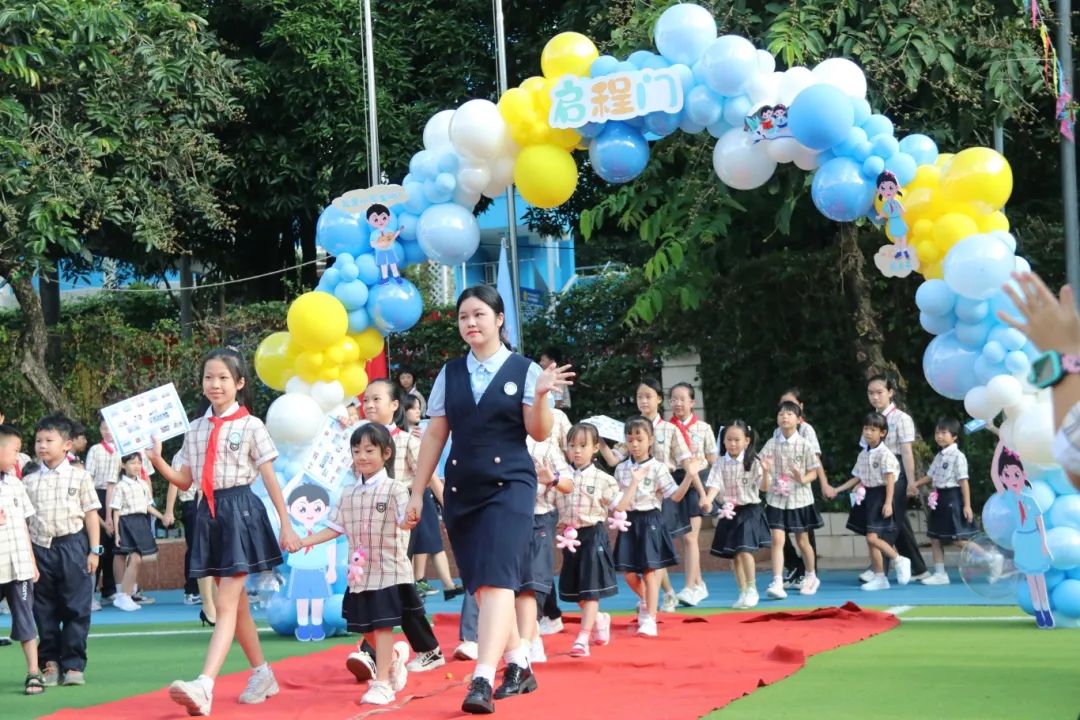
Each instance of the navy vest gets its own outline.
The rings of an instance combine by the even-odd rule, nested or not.
[[[452,435],[452,446],[445,470],[450,502],[464,512],[471,506],[487,503],[503,490],[511,491],[515,498],[520,495],[529,512],[534,501],[537,480],[533,461],[527,450],[522,404],[530,361],[515,352],[504,362],[478,403],[474,401],[466,359],[460,358],[447,363],[445,372],[446,412]]]

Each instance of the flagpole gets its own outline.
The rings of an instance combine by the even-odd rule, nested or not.
[[[373,39],[373,26],[370,0],[362,0],[364,19],[365,54],[366,66],[366,80],[368,103],[368,118],[369,126],[368,141],[369,145],[368,150],[369,180],[370,186],[378,185],[381,179],[376,92],[374,66]]]
[[[1059,138],[1063,189],[1064,225],[1066,256],[1067,280],[1075,291],[1080,285],[1080,210],[1078,210],[1076,166],[1076,147],[1073,139],[1062,134]],[[1071,0],[1060,0],[1057,4],[1058,16],[1058,40],[1057,47],[1065,93],[1073,93],[1074,70],[1071,43]],[[1062,110],[1068,114],[1069,107]]]
[[[521,297],[516,226],[516,208],[514,187],[512,183],[507,190],[508,233],[510,250],[511,273],[518,344],[518,352],[524,353],[524,346],[522,328]],[[505,36],[505,20],[501,0],[494,0],[495,29],[497,50],[497,74],[499,97],[506,92],[508,87],[506,63]]]

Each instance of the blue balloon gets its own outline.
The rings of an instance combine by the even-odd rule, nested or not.
[[[705,86],[698,85],[693,88],[685,99],[684,111],[689,118],[697,124],[708,126],[720,120],[723,112],[723,99],[716,95]]]
[[[1062,467],[1056,465],[1047,467],[1039,466],[1032,466],[1027,468],[1029,480],[1041,480],[1047,482],[1059,496],[1072,495],[1080,493],[1072,484]],[[1067,523],[1080,528],[1080,507],[1073,523]]]
[[[854,115],[854,121],[856,125],[861,127],[872,115],[872,110],[868,101],[864,98],[851,98]]]
[[[1027,491],[1034,497],[1044,514],[1050,510],[1056,499],[1056,494],[1051,486],[1043,480],[1029,480],[1030,486]],[[1076,527],[1080,531],[1080,524]]]
[[[633,64],[628,61],[620,61],[616,67],[616,73],[632,72],[636,72],[637,68]]]
[[[451,200],[453,193],[453,189],[447,189],[445,183],[434,178],[425,181],[423,187],[424,198],[433,205],[446,203]]]
[[[1035,612],[1030,590],[1027,582],[1018,582],[1016,586],[1016,595],[1017,605],[1026,613],[1033,616]],[[1050,594],[1050,601],[1051,609],[1053,609],[1053,598]]]
[[[648,114],[645,118],[645,126],[649,132],[653,133],[659,138],[665,137],[673,133],[679,129],[679,124],[681,117],[679,113],[668,113],[660,111],[656,111]]]
[[[852,127],[849,131],[847,137],[840,143],[832,148],[836,156],[851,156],[855,153],[855,148],[868,140],[865,131],[858,127]]]
[[[1080,616],[1080,580],[1064,579],[1057,584],[1049,593],[1054,609],[1072,617]]]
[[[268,623],[277,634],[288,636],[293,634],[297,626],[296,608],[295,601],[288,599],[286,588],[282,588],[272,596],[266,608],[266,615]]]
[[[844,141],[854,125],[854,112],[849,98],[842,90],[830,84],[820,83],[809,86],[801,91],[791,104],[788,115],[788,126],[793,137],[802,144],[812,149],[819,150],[827,149]]]
[[[437,262],[447,265],[458,265],[469,259],[478,249],[480,238],[480,228],[471,211],[455,204],[440,204],[431,206],[421,215],[417,228],[417,240],[427,257]]]
[[[403,187],[408,197],[404,204],[405,210],[415,215],[420,215],[431,204],[426,198],[424,192],[425,187],[424,182],[416,180],[411,180],[403,183]]]
[[[675,74],[683,90],[684,97],[698,83],[691,68],[684,64],[675,64],[670,66],[670,70]]]
[[[989,363],[994,364],[1003,363],[1007,353],[1001,343],[994,340],[990,340],[983,345],[982,355]]]
[[[609,55],[601,55],[594,61],[590,67],[590,77],[597,77],[614,73],[617,69],[619,62],[616,57]]]
[[[1052,569],[1043,574],[1048,590],[1052,590],[1057,585],[1068,577],[1067,573],[1060,570]]]
[[[708,133],[713,137],[718,139],[724,135],[727,132],[733,128],[722,119],[710,125],[707,128]]]
[[[975,374],[976,384],[987,384],[990,380],[999,375],[1008,374],[1003,362],[996,362],[984,355],[980,354],[975,361],[973,369]]]
[[[956,302],[955,313],[960,321],[968,323],[977,323],[982,321],[988,317],[990,308],[988,302],[969,299],[964,297],[959,297]]]
[[[962,239],[953,246],[946,255],[943,265],[944,279],[954,291],[961,295],[975,299],[988,299],[997,294],[1009,279],[1015,264],[1015,255],[1000,238],[989,234],[975,234]]]
[[[697,62],[700,66],[700,73],[709,87],[719,95],[729,96],[738,94],[746,83],[760,72],[760,67],[757,50],[751,42],[743,37],[735,35],[724,35],[707,45]]]
[[[866,133],[868,138],[872,140],[877,136],[883,134],[893,136],[894,128],[892,121],[884,115],[876,114],[872,114],[861,126]]]
[[[989,336],[990,340],[999,342],[1006,351],[1021,350],[1027,342],[1026,338],[1023,333],[1016,329],[1006,326],[1000,325],[992,330]],[[991,309],[996,311],[994,299],[992,297],[991,302]]]
[[[590,122],[576,129],[581,136],[585,138],[593,138],[601,133],[606,123],[596,123]]]
[[[982,521],[984,530],[991,539],[999,546],[1007,550],[1013,550],[1012,537],[1017,525],[1017,517],[1010,509],[1004,493],[994,493],[988,497],[983,507],[982,514]]]
[[[376,285],[371,289],[367,305],[367,309],[372,325],[385,335],[408,331],[421,317],[423,306],[422,296],[413,284],[405,278],[398,278]]]
[[[1031,361],[1024,351],[1011,351],[1006,356],[1004,363],[1007,370],[1012,374],[1025,376],[1030,372],[1031,366]]]
[[[428,259],[418,242],[406,242],[401,244],[404,253],[405,263],[406,266],[423,262]]]
[[[422,150],[414,154],[410,160],[409,167],[410,174],[416,179],[420,181],[424,181],[432,179],[439,173],[439,154],[431,150]]]
[[[649,63],[651,58],[654,57],[654,53],[647,50],[638,50],[632,53],[626,60],[639,69],[645,68],[647,63]]]
[[[981,322],[974,323],[959,322],[956,327],[956,337],[959,342],[965,346],[970,348],[981,349],[987,338],[991,328],[991,321],[985,320]]]
[[[1051,505],[1045,517],[1052,527],[1069,527],[1080,529],[1080,495],[1073,490],[1072,494],[1063,495],[1057,498],[1055,502]]]
[[[336,567],[336,577],[335,581],[331,586],[331,590],[332,594],[340,594],[345,592],[348,586],[347,579],[347,571],[348,569],[346,564],[338,564]],[[339,556],[344,555],[347,559],[348,553],[348,548],[347,543],[337,545]],[[335,504],[332,499],[332,504]]]
[[[849,158],[837,157],[818,168],[813,177],[812,186],[812,197],[815,205],[820,212],[829,219],[840,222],[851,222],[868,213],[872,207],[876,189],[873,183],[867,180],[861,173],[861,164]]]
[[[356,256],[355,263],[358,269],[358,275],[359,279],[369,286],[374,284],[380,278],[380,272],[371,252]]]
[[[935,337],[926,349],[923,359],[923,372],[928,382],[937,393],[953,400],[962,400],[969,391],[978,384],[974,369],[974,365],[978,356],[977,352],[961,344],[954,331]]]
[[[401,241],[415,242],[416,238],[416,227],[418,220],[418,216],[408,213],[403,212],[398,215],[398,221]]]
[[[916,305],[920,310],[929,314],[943,316],[952,312],[958,301],[958,297],[944,281],[939,279],[932,279],[924,281],[918,288],[915,295]]]
[[[749,99],[746,95],[738,95],[733,97],[728,97],[724,102],[722,114],[725,122],[734,127],[743,127],[746,117],[749,113],[751,108],[751,103]]]
[[[347,282],[343,282],[338,284],[334,291],[334,295],[342,302],[347,311],[352,311],[364,307],[368,299],[368,289],[367,285],[358,279]]]
[[[339,209],[332,205],[328,205],[321,213],[316,225],[316,243],[332,255],[338,255],[347,252],[355,252],[362,249],[365,234],[361,227],[361,220],[356,216]]]
[[[877,178],[884,169],[886,163],[881,158],[875,155],[871,155],[862,163],[862,172],[864,176],[871,180],[876,182]]]
[[[1046,543],[1052,556],[1052,567],[1061,570],[1070,570],[1080,566],[1080,530],[1069,526],[1055,526],[1046,531]]]
[[[670,7],[662,13],[653,30],[655,45],[662,55],[673,63],[692,65],[717,38],[717,28],[715,20],[710,11],[698,5],[687,3],[681,3]]]
[[[684,114],[682,114],[679,125],[679,129],[689,134],[698,134],[705,130],[705,127],[692,121]]]
[[[871,155],[872,149],[872,145],[869,140],[859,143],[855,146],[850,156],[854,160],[860,163],[864,162]]]
[[[939,151],[935,142],[928,136],[921,134],[913,134],[906,136],[900,140],[900,151],[912,156],[917,165],[934,164],[939,154]]]
[[[899,153],[899,145],[895,138],[890,135],[880,134],[871,138],[872,150],[872,154],[883,159],[891,158],[895,154]]]
[[[920,325],[929,333],[933,335],[940,335],[949,332],[954,328],[956,321],[955,317],[949,315],[943,316],[933,315],[923,312],[920,315]]]
[[[460,158],[457,153],[451,150],[445,150],[438,156],[437,165],[439,173],[447,173],[451,175],[452,180],[460,168]]]
[[[898,152],[886,158],[885,165],[885,169],[893,173],[901,186],[905,186],[909,184],[914,180],[917,170],[917,164],[915,160],[912,156],[902,152]]]
[[[344,283],[355,281],[359,276],[359,266],[347,256],[340,256],[333,267],[339,271],[339,282]]]
[[[649,158],[649,146],[641,133],[619,122],[608,123],[604,131],[590,142],[589,151],[590,161],[596,173],[603,179],[612,183],[625,183],[637,177],[647,166]]]
[[[370,319],[366,307],[362,307],[348,313],[348,333],[353,334],[362,332],[368,328],[370,324]]]

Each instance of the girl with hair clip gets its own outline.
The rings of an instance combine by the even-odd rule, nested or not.
[[[1055,622],[1051,610],[1045,575],[1051,568],[1052,557],[1047,544],[1045,524],[1042,515],[1043,511],[1032,493],[1025,488],[1030,487],[1024,467],[1018,454],[1007,448],[999,440],[991,467],[991,475],[997,492],[1004,494],[1016,528],[1012,537],[1015,565],[1026,577],[1032,600],[1037,626],[1041,628],[1054,628]]]
[[[760,600],[756,585],[756,571],[753,553],[759,549],[772,547],[770,531],[761,502],[760,493],[768,490],[770,481],[769,463],[758,458],[754,447],[756,438],[752,429],[743,420],[735,420],[723,429],[722,440],[726,453],[712,467],[706,485],[708,493],[700,502],[702,509],[710,508],[719,497],[723,500],[711,549],[713,555],[734,560],[733,565],[740,595],[732,606],[735,610],[754,608]]]

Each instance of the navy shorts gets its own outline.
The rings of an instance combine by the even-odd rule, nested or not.
[[[12,620],[10,637],[13,641],[22,642],[35,639],[37,635],[36,626],[33,613],[33,582],[29,580],[24,580],[0,584],[0,598],[7,600]]]

